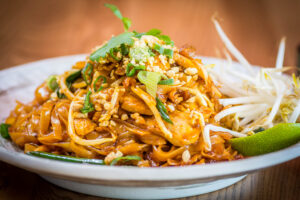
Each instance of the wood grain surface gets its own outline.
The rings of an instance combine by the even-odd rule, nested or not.
[[[155,28],[159,28],[166,34],[171,36],[177,46],[190,44],[197,48],[198,55],[211,56],[221,56],[216,52],[221,52],[223,48],[222,44],[216,33],[210,18],[216,13],[222,20],[221,25],[237,47],[247,58],[253,64],[271,67],[275,65],[278,44],[282,35],[287,38],[285,59],[284,63],[287,67],[296,65],[297,57],[297,49],[300,44],[300,0],[254,0],[250,1],[228,0],[203,0],[170,1],[154,0],[150,1],[126,0],[118,1],[78,0],[0,0],[0,69],[41,59],[52,57],[90,52],[90,49],[108,39],[114,34],[120,34],[123,30],[120,21],[102,6],[104,2],[116,4],[121,10],[124,16],[132,19],[132,29],[140,32]],[[184,199],[243,199],[247,200],[258,199],[269,200],[284,199],[293,200],[300,199],[300,158],[289,162],[251,174],[241,182],[227,188],[207,194]],[[68,199],[87,199],[92,200],[101,198],[93,197],[64,190],[45,181],[38,176],[7,164],[0,162],[0,200],[20,199],[24,200],[39,199],[59,200]]]

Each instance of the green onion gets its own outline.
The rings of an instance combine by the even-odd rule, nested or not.
[[[126,75],[127,77],[131,77],[134,76],[137,70],[145,70],[146,68],[145,66],[141,65],[136,66],[131,63],[129,63],[126,68]]]
[[[141,157],[140,156],[130,155],[128,156],[120,157],[116,158],[113,160],[112,161],[110,164],[112,166],[116,164],[121,160],[129,161],[132,160],[137,160],[137,161],[141,160]]]
[[[172,49],[168,49],[163,47],[160,45],[156,43],[155,42],[153,49],[160,53],[160,54],[168,56],[170,58],[174,57],[173,56],[173,51]]]
[[[150,57],[153,57],[157,54],[153,53],[153,52],[149,47],[148,53],[149,52]]]
[[[59,99],[62,99],[66,98],[65,94],[61,93],[60,94],[60,90],[59,86],[56,90],[56,94]]]
[[[90,112],[94,111],[94,107],[92,103],[90,103],[90,99],[91,91],[88,91],[85,98],[84,103],[84,105],[82,109],[81,108],[81,112],[85,114]]]
[[[137,76],[140,82],[143,83],[146,87],[147,92],[155,98],[156,97],[157,85],[160,80],[161,80],[162,74],[157,72],[140,71]]]
[[[135,72],[136,72],[133,64],[129,63],[126,68],[126,75],[127,77],[131,77],[134,76]]]
[[[81,78],[81,70],[79,70],[75,72],[70,75],[66,78],[66,83],[69,89],[71,87],[72,83],[76,81],[80,76]]]
[[[128,55],[129,51],[128,47],[124,44],[121,44],[120,47],[122,55],[124,56]]]
[[[110,9],[115,15],[116,16],[120,19],[122,20],[125,31],[126,31],[130,28],[131,24],[131,20],[125,17],[123,17],[120,11],[115,5],[109,4],[104,4],[105,6],[106,7]]]
[[[2,123],[0,126],[0,133],[3,138],[7,139],[11,138],[10,137],[8,129],[10,125],[8,124]]]
[[[107,81],[106,77],[105,77],[101,75],[99,76],[98,76],[94,82],[93,86],[94,88],[94,92],[100,92],[103,88],[102,84],[107,83]],[[99,88],[97,90],[96,85],[96,84],[101,78],[102,80],[102,82]]]
[[[153,47],[153,49],[160,53],[161,54],[163,54],[164,50],[164,48],[156,43],[155,43]]]
[[[91,63],[87,63],[84,68],[83,67],[82,74],[83,78],[87,85],[90,85],[91,83],[91,78],[92,80],[91,76],[93,71],[93,65]],[[89,78],[89,79],[88,81],[87,74]]]
[[[172,49],[166,49],[165,47],[163,54],[169,57],[169,58],[173,58],[173,53],[174,53]]]
[[[56,76],[52,75],[47,79],[47,84],[48,88],[52,90],[53,91],[55,91],[57,89],[58,85]]]
[[[157,96],[156,98],[156,106],[158,110],[159,111],[162,118],[167,122],[171,124],[173,124],[173,123],[170,118],[168,114],[167,110],[165,106]]]
[[[44,158],[56,160],[69,162],[80,163],[93,164],[100,165],[104,165],[104,161],[100,159],[90,159],[74,157],[73,156],[59,155],[56,154],[39,151],[30,151],[32,152],[27,152],[28,155]]]
[[[120,51],[116,48],[114,48],[110,50],[109,53],[111,57],[117,61],[120,61],[122,59],[117,57],[114,55],[114,53]]]
[[[160,85],[173,85],[174,83],[174,79],[170,78],[172,79],[162,80],[157,83]]]
[[[154,29],[152,29],[147,32],[146,31],[146,35],[151,35],[156,36],[161,34],[161,30],[153,28]]]
[[[165,35],[157,35],[159,36],[155,36],[158,37],[161,41],[162,39],[165,43],[165,44],[169,45],[174,46],[174,42],[171,40],[169,36]]]

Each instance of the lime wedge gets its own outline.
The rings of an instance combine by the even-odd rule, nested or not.
[[[271,128],[266,130],[247,137],[230,139],[233,148],[240,152],[243,156],[253,156],[267,153],[279,150],[289,146],[295,144],[300,141],[300,123],[282,123],[278,124]]]

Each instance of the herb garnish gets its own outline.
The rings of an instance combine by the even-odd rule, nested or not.
[[[174,83],[174,79],[170,78],[172,79],[162,80],[161,80],[157,83],[160,85],[173,85]]]
[[[157,29],[153,28],[155,29],[152,29],[147,32],[139,33],[135,31],[134,30],[135,36],[136,38],[140,38],[144,35],[151,35],[157,37],[159,39],[164,41],[166,45],[169,45],[174,46],[174,42],[171,40],[169,36],[165,35],[161,35],[161,30]]]
[[[105,77],[101,75],[99,76],[98,76],[94,82],[93,86],[94,88],[94,92],[98,92],[102,90],[103,88],[102,84],[107,83],[107,81],[106,77]],[[97,90],[96,84],[101,78],[102,80],[102,82],[99,88]]]
[[[94,111],[94,107],[92,103],[91,104],[90,99],[91,91],[88,91],[85,98],[84,102],[84,106],[83,107],[81,110],[81,112],[85,114],[90,112]]]
[[[144,70],[147,68],[143,65],[136,65],[138,66],[131,64],[133,63],[129,63],[126,68],[126,75],[127,77],[131,77],[134,76],[137,70]]]
[[[112,166],[115,165],[121,160],[128,161],[132,160],[136,160],[138,161],[142,159],[140,158],[142,157],[133,155],[129,155],[127,156],[119,157],[112,160],[113,161],[109,164]]]
[[[7,139],[11,138],[10,137],[8,129],[10,125],[11,124],[7,124],[3,123],[0,125],[0,133],[3,138]]]
[[[160,45],[156,43],[155,43],[153,47],[153,49],[160,53],[160,54],[168,56],[170,58],[174,57],[173,56],[173,51],[172,49],[168,49],[163,47]]]
[[[47,79],[47,84],[48,88],[52,90],[53,91],[55,91],[58,87],[57,79],[56,76],[52,75]]]
[[[75,72],[70,75],[66,78],[66,83],[68,88],[70,88],[73,83],[80,77],[81,77],[81,70],[79,70]]]
[[[125,17],[123,17],[120,11],[115,5],[109,4],[103,4],[112,11],[115,15],[116,16],[120,19],[122,20],[125,32],[126,30],[127,32],[130,27],[131,25],[131,20]]]
[[[82,71],[82,75],[84,80],[87,85],[90,85],[92,80],[91,80],[92,78],[91,77],[93,70],[93,65],[91,63],[87,63],[83,69]]]
[[[132,44],[133,46],[134,40],[131,38],[135,35],[131,32],[125,32],[117,36],[111,38],[108,42],[108,43],[98,49],[90,55],[90,60],[95,61],[99,61],[100,58],[105,58],[105,57],[111,50],[112,49],[120,47],[122,44],[131,46]],[[124,47],[123,48],[124,50]]]
[[[158,110],[159,111],[162,118],[167,122],[171,124],[173,124],[173,123],[170,118],[168,114],[167,110],[165,106],[162,102],[157,96],[156,99],[156,106]]]

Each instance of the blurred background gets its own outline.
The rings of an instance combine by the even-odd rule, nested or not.
[[[114,16],[111,11],[103,6],[104,3],[117,4],[124,16],[133,20],[131,29],[140,32],[146,31],[152,28],[158,28],[173,39],[178,47],[187,44],[193,45],[197,50],[197,54],[205,56],[217,56],[217,49],[222,50],[223,46],[212,24],[211,17],[217,12],[224,30],[236,46],[252,64],[270,67],[274,66],[278,47],[281,37],[286,36],[286,49],[284,66],[296,66],[298,51],[300,44],[300,0],[148,0],[19,0],[0,0],[0,70],[16,65],[47,58],[74,54],[89,53],[93,47],[100,44],[112,36],[123,32],[122,22]],[[298,159],[250,175],[243,181],[228,188],[212,193],[186,199],[270,199],[299,199],[299,157]],[[95,200],[99,198],[84,195],[65,190],[48,183],[36,175],[1,162],[0,163],[0,199],[79,199]]]
[[[28,62],[46,58],[73,54],[88,53],[95,46],[110,38],[113,34],[117,35],[123,31],[122,22],[114,16],[111,11],[103,6],[104,3],[112,3],[119,7],[124,16],[133,20],[131,29],[140,32],[146,31],[152,28],[158,28],[173,39],[178,47],[187,44],[194,45],[199,55],[210,56],[217,56],[216,49],[222,50],[223,46],[212,24],[211,17],[217,12],[224,30],[237,47],[253,65],[274,66],[279,42],[282,36],[287,36],[285,60],[285,66],[296,65],[297,61],[297,49],[300,44],[300,0],[253,0],[249,1],[231,0],[224,1],[220,0],[148,0],[56,0],[0,0],[0,65],[1,69]]]

